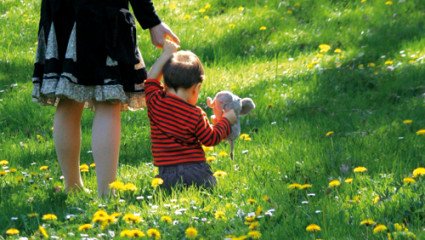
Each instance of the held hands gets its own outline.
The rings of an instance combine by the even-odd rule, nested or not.
[[[163,54],[169,56],[170,56],[180,48],[180,46],[174,42],[166,39],[164,42],[163,47]]]
[[[167,36],[170,37],[171,41],[172,41],[178,44],[181,43],[179,39],[165,23],[161,22],[161,23],[149,29],[151,37],[151,41],[153,45],[154,45],[158,48],[163,48],[164,43]]]

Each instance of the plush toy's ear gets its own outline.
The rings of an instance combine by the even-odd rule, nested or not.
[[[242,101],[242,109],[239,115],[243,115],[247,114],[256,107],[255,106],[255,105],[252,99],[250,98],[243,98]]]
[[[216,101],[214,101],[209,97],[207,97],[207,104],[210,108],[214,108],[215,102]]]

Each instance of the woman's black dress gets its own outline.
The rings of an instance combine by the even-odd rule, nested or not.
[[[60,98],[66,98],[90,104],[94,101],[116,103],[121,103],[123,107],[139,108],[144,106],[144,91],[143,82],[146,78],[147,73],[143,59],[136,42],[136,32],[135,19],[129,11],[129,1],[135,15],[143,29],[151,28],[161,22],[150,0],[42,0],[40,21],[38,35],[38,42],[33,79],[33,100],[43,105],[55,105]]]

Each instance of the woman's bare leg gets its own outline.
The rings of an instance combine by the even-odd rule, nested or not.
[[[96,164],[96,168],[98,188],[98,193],[100,197],[109,195],[109,184],[116,179],[118,161],[120,144],[121,125],[120,110],[120,104],[111,104],[99,102],[95,102],[95,113],[92,130],[92,148],[94,160]]]
[[[57,156],[65,181],[66,192],[72,192],[84,189],[79,166],[80,166],[81,133],[81,118],[84,104],[68,99],[61,99],[58,104],[54,119],[54,127],[53,134]]]

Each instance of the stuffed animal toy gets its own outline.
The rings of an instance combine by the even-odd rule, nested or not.
[[[231,145],[231,151],[230,156],[233,161],[233,156],[234,140],[237,139],[241,132],[240,127],[240,123],[239,116],[245,115],[255,108],[255,104],[251,98],[245,98],[241,99],[241,98],[228,91],[222,91],[217,93],[214,99],[207,97],[207,105],[211,108],[213,108],[214,115],[211,116],[211,120],[213,124],[219,121],[223,118],[223,112],[233,109],[237,117],[236,123],[231,126],[231,132],[225,140],[229,141]]]

